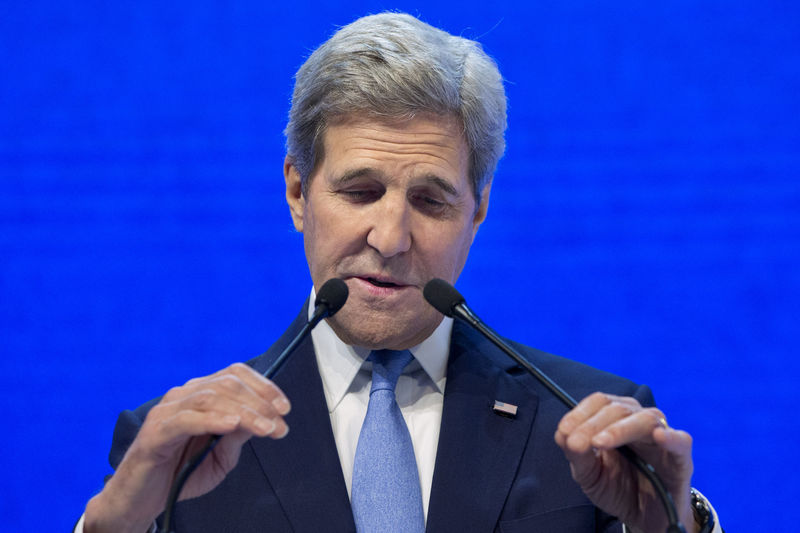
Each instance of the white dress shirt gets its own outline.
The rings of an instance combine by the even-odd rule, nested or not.
[[[411,435],[420,481],[424,515],[427,520],[428,508],[442,414],[446,370],[453,319],[446,317],[432,334],[420,344],[409,349],[414,358],[400,377],[395,390],[397,401]],[[351,494],[353,464],[360,431],[366,415],[371,385],[371,363],[366,360],[372,350],[344,344],[326,322],[322,320],[311,334],[337,449],[348,494]],[[309,306],[309,318],[313,312],[313,306]],[[316,298],[312,290],[311,302]]]

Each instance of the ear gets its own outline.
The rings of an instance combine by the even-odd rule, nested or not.
[[[476,234],[480,226],[485,219],[487,214],[491,188],[491,181],[485,185],[481,193],[480,202],[473,218],[473,239]]]
[[[293,160],[288,154],[285,158],[283,167],[286,189],[286,198],[295,229],[299,232],[303,233],[303,217],[305,205],[305,199],[302,193],[302,185],[300,175],[297,169],[294,165]]]

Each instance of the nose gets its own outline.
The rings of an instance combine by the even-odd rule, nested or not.
[[[410,249],[412,241],[410,223],[410,210],[405,197],[394,197],[387,193],[380,201],[376,203],[372,212],[371,227],[367,235],[367,244],[378,252],[381,256],[388,258],[406,252]]]

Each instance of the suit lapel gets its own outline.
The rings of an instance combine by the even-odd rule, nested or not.
[[[487,341],[456,320],[452,338],[442,419],[426,531],[491,531],[495,528],[528,440],[538,403],[538,396],[508,369],[515,367]],[[355,531],[354,524],[311,339],[307,337],[274,379],[290,399],[297,398],[287,419],[291,429],[285,440],[251,439],[248,443],[294,530],[301,531]],[[279,341],[254,363],[254,368],[263,372],[297,333],[305,322],[305,308]],[[517,416],[512,419],[497,415],[491,408],[496,400],[518,406]]]
[[[505,360],[505,356],[481,337],[456,320],[451,343],[441,427],[430,500],[427,531],[490,531],[494,530],[527,443],[539,399],[532,390],[507,370],[515,366]],[[496,400],[518,406],[516,418],[506,418],[495,413],[492,408]]]
[[[274,379],[293,404],[287,419],[291,432],[282,440],[273,440],[268,438],[251,439],[249,443],[262,469],[274,491],[293,529],[297,531],[355,531],[350,504],[332,431],[330,421],[312,342],[309,335],[299,346]],[[298,332],[306,320],[306,307],[284,335],[253,367],[263,372]]]

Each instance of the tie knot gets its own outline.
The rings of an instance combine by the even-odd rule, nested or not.
[[[413,358],[412,354],[407,350],[398,351],[392,350],[374,350],[367,359],[373,363],[371,392],[382,389],[386,389],[394,391],[396,384],[404,368],[410,363]]]

